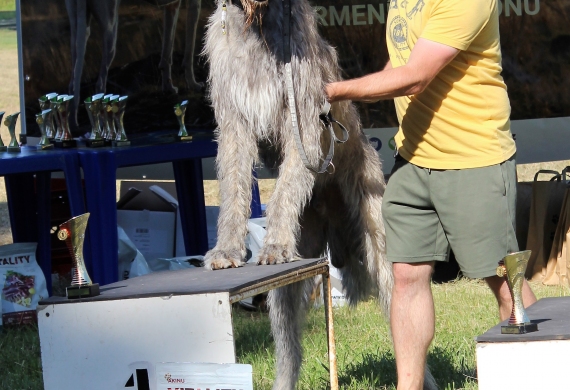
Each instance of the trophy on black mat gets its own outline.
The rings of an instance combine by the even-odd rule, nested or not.
[[[101,135],[101,127],[100,114],[103,94],[99,94],[89,97],[84,101],[91,125],[91,130],[89,139],[86,140],[86,147],[101,147],[105,145],[105,141]]]
[[[85,213],[69,220],[61,224],[57,233],[58,239],[65,242],[68,249],[72,257],[73,265],[71,286],[66,288],[66,295],[68,299],[85,298],[99,295],[99,284],[93,284],[87,272],[83,256],[83,252],[85,233],[90,213]]]
[[[46,135],[49,140],[53,140],[55,137],[55,129],[53,123],[53,109],[47,116],[45,122],[45,129]],[[39,102],[40,108],[43,112],[43,110],[51,109],[51,100],[57,97],[57,93],[49,93],[38,98]]]
[[[36,114],[36,122],[40,128],[41,136],[40,140],[36,148],[42,150],[49,149],[53,149],[54,146],[49,140],[46,133],[47,121],[51,114],[52,109],[45,109],[40,113]]]
[[[506,279],[512,299],[512,310],[511,315],[506,326],[501,326],[501,334],[522,334],[537,331],[537,324],[531,322],[527,315],[523,304],[522,295],[522,289],[527,265],[531,252],[530,250],[512,253],[504,257],[499,263],[497,270],[497,275]]]
[[[21,150],[16,138],[15,130],[17,119],[19,115],[19,112],[10,115],[5,118],[4,123],[8,128],[11,139],[8,145],[7,150],[9,152],[20,152]]]
[[[112,141],[115,139],[116,135],[115,127],[113,118],[112,105],[111,101],[115,98],[120,97],[117,95],[108,94],[103,97],[101,104],[101,109],[100,113],[102,133],[106,145],[112,145]]]
[[[174,106],[174,111],[178,121],[179,125],[179,131],[177,135],[177,140],[182,141],[192,141],[192,136],[188,134],[187,130],[185,126],[184,121],[188,101],[186,100],[181,103]]]
[[[63,133],[60,122],[59,117],[59,109],[60,101],[58,100],[59,96],[55,96],[49,100],[50,104],[49,107],[52,111],[51,116],[51,131],[47,129],[46,130],[48,138],[53,142],[57,139],[59,139]]]
[[[67,95],[61,95],[57,97],[59,121],[61,131],[57,133],[61,136],[56,135],[55,142],[55,147],[60,148],[72,148],[77,146],[77,142],[73,138],[69,126],[69,114],[70,116],[69,107],[70,102],[73,98],[73,96]]]
[[[112,109],[114,120],[116,133],[116,137],[112,143],[112,145],[117,147],[126,146],[130,146],[130,142],[127,138],[127,136],[124,128],[123,119],[126,107],[128,96],[121,96],[112,100]]]

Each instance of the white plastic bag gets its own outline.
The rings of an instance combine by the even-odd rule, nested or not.
[[[266,217],[261,218],[249,219],[247,224],[248,228],[248,232],[246,236],[245,243],[246,247],[251,253],[251,257],[247,261],[248,263],[252,262],[256,262],[258,258],[258,253],[263,245],[263,241],[266,234],[265,225],[266,227]]]
[[[198,255],[192,256],[186,256],[170,258],[162,258],[157,260],[164,262],[167,266],[169,270],[179,270],[199,267],[203,266],[204,256]]]
[[[143,255],[136,247],[121,227],[117,227],[118,235],[118,253],[119,273],[119,277],[123,280],[150,273],[150,269]]]
[[[0,273],[4,281],[1,285],[2,289],[1,300],[3,323],[5,325],[23,325],[37,322],[36,309],[38,302],[48,297],[48,293],[46,284],[46,280],[42,270],[36,260],[36,251],[37,243],[17,243],[0,246]]]

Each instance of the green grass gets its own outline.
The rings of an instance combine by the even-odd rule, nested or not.
[[[437,312],[436,335],[428,356],[428,362],[440,388],[445,390],[460,389],[477,390],[475,350],[474,338],[498,323],[496,304],[489,290],[482,282],[462,279],[448,283],[432,285]],[[342,389],[349,390],[381,389],[396,389],[395,365],[388,330],[374,302],[365,302],[355,309],[341,308],[334,310],[334,323],[340,384]],[[3,329],[0,335],[0,389],[19,389],[42,390],[41,367],[37,327],[19,329]],[[266,314],[246,312],[236,309],[234,313],[234,329],[237,357],[240,363],[252,364],[254,375],[254,389],[259,390],[270,389],[274,376],[273,342],[270,333],[269,321]],[[327,389],[328,379],[327,348],[323,308],[310,310],[307,318],[303,342],[305,353],[298,389],[305,390]],[[533,288],[538,298],[570,295],[567,288],[545,286],[533,283]]]
[[[0,11],[15,11],[16,9],[16,1],[14,0],[0,0]]]
[[[14,30],[4,29],[0,29],[0,52],[4,51],[5,50],[16,50],[17,48],[17,40],[16,31]]]

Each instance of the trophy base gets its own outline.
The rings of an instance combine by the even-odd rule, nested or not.
[[[193,137],[192,135],[184,135],[186,136],[177,135],[176,138],[177,141],[184,142],[192,141]]]
[[[7,151],[7,147],[5,146],[0,146],[0,152],[5,152]]]
[[[131,145],[131,141],[127,140],[123,141],[119,141],[115,140],[116,141],[112,141],[112,146],[115,147],[120,147],[129,146]]]
[[[533,332],[538,331],[538,328],[536,323],[524,323],[522,324],[516,324],[504,326],[501,326],[501,333],[504,334],[524,334]]]
[[[55,140],[55,142],[54,144],[56,148],[73,148],[77,147],[77,141],[73,139],[71,140]]]
[[[51,144],[47,144],[39,145],[41,144],[36,145],[37,150],[46,150],[53,149],[54,147],[54,145],[50,143]]]
[[[100,295],[99,284],[96,283],[91,285],[71,286],[66,288],[66,295],[68,299],[74,299],[92,297]]]
[[[17,153],[21,152],[21,148],[18,146],[8,146],[7,149],[8,152],[13,153]]]
[[[87,139],[86,142],[86,146],[92,148],[100,147],[104,147],[105,145],[105,140],[103,139],[97,139],[95,140],[91,139]]]

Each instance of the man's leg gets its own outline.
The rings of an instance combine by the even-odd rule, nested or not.
[[[390,314],[391,329],[393,338],[398,378],[397,390],[423,389],[424,373],[426,362],[427,351],[434,336],[435,324],[435,313],[430,281],[434,266],[434,262],[424,262],[420,263],[393,263],[394,281]]]
[[[486,277],[485,280],[490,288],[493,292],[498,303],[500,320],[503,321],[510,317],[512,309],[512,300],[506,279],[496,276]],[[522,288],[522,298],[524,307],[528,307],[537,301],[536,297],[526,280],[524,280]]]

